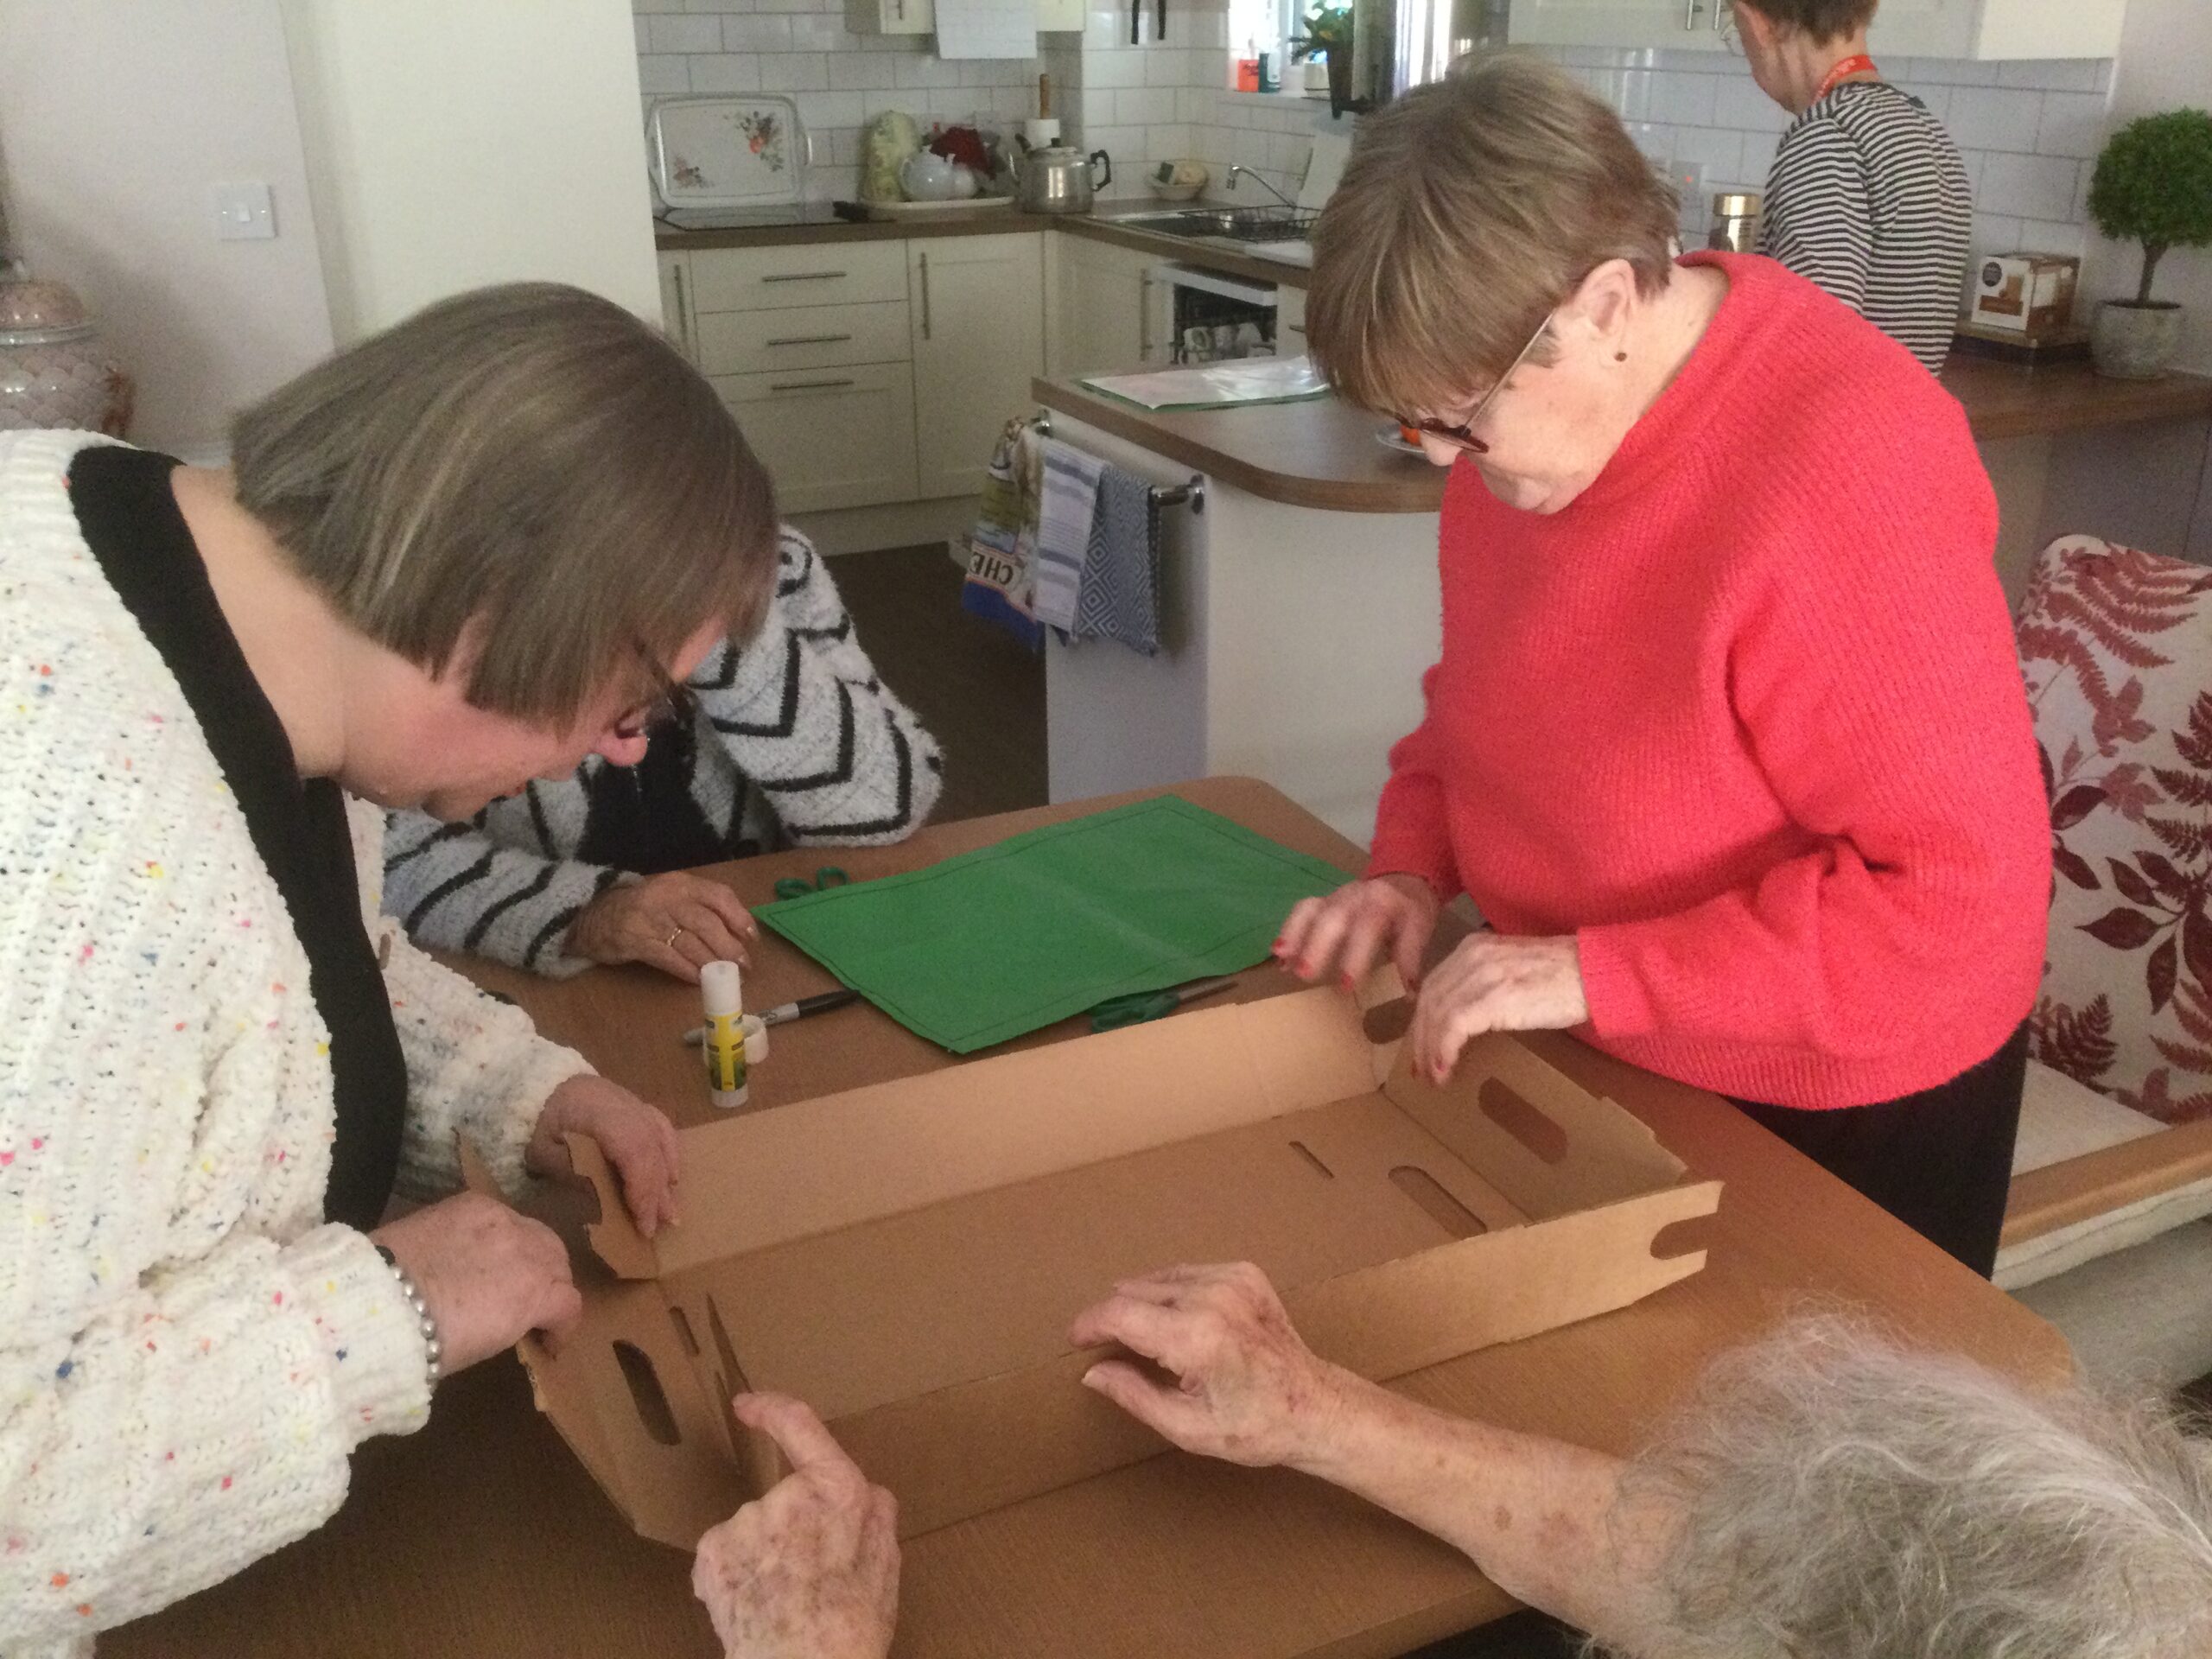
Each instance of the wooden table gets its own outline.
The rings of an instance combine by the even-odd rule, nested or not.
[[[390,1655],[577,1655],[599,1659],[707,1659],[719,1651],[688,1586],[689,1559],[635,1537],[534,1410],[518,1367],[507,1357],[445,1382],[428,1427],[410,1440],[371,1441],[355,1459],[353,1496],[331,1525],[218,1587],[102,1639],[102,1659],[330,1659]],[[1173,1453],[909,1542],[898,1652],[905,1656],[1387,1656],[1502,1614],[1513,1605],[1447,1547],[1323,1484],[1279,1471],[1251,1471]],[[1561,1035],[1533,1045],[1590,1088],[1629,1100],[1697,1177],[1727,1182],[1704,1272],[1627,1310],[1539,1338],[1479,1352],[1402,1381],[1402,1392],[1443,1408],[1627,1452],[1709,1357],[1811,1298],[1865,1305],[1905,1333],[2038,1380],[2063,1376],[2070,1360],[2056,1332],[1711,1095],[1648,1078]],[[474,976],[529,1006],[545,1028],[690,1122],[709,1115],[692,1055],[675,1039],[696,1017],[696,993],[646,971],[599,971],[559,984],[474,963]],[[760,1108],[957,1062],[862,1007],[780,1027],[753,1088]],[[836,861],[859,880],[912,868],[1082,810],[1067,805],[933,828],[899,849],[779,855],[722,868],[742,899],[766,901],[774,879]],[[1354,868],[1359,851],[1273,790],[1253,780],[1217,778],[1179,792],[1303,850]],[[755,1005],[824,987],[821,970],[772,939],[747,982]],[[1247,972],[1236,995],[1249,1000],[1292,988],[1272,969]],[[1060,1041],[1078,1029],[1073,1020],[1024,1041]]]

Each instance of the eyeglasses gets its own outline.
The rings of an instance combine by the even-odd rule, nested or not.
[[[647,735],[654,728],[670,725],[690,725],[696,718],[699,708],[695,695],[685,686],[673,682],[641,645],[638,654],[660,687],[658,696],[629,709],[617,718],[609,729],[611,735],[620,741],[630,741]]]
[[[1429,435],[1476,454],[1488,454],[1490,445],[1473,435],[1472,429],[1526,361],[1549,327],[1553,315],[1548,311],[1505,371],[1478,404],[1465,421],[1455,424],[1434,420],[1414,420],[1400,416],[1401,424],[1408,429]]]

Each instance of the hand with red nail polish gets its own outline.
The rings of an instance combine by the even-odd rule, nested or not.
[[[1278,943],[1277,956],[1288,970],[1309,982],[1333,973],[1349,991],[1382,958],[1392,960],[1409,990],[1420,982],[1421,961],[1441,909],[1437,894],[1422,878],[1403,873],[1352,881],[1325,897],[1301,901],[1290,913]]]

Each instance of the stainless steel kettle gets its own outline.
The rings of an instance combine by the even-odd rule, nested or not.
[[[1019,160],[1017,179],[1017,206],[1024,211],[1039,213],[1086,213],[1092,206],[1095,190],[1111,184],[1111,170],[1109,155],[1103,149],[1087,155],[1072,146],[1052,146],[1029,151]]]

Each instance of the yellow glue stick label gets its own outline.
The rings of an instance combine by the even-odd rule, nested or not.
[[[727,1092],[745,1089],[747,1077],[745,1034],[741,1027],[741,1014],[716,1014],[707,1019],[702,1049],[709,1087],[715,1091]]]

